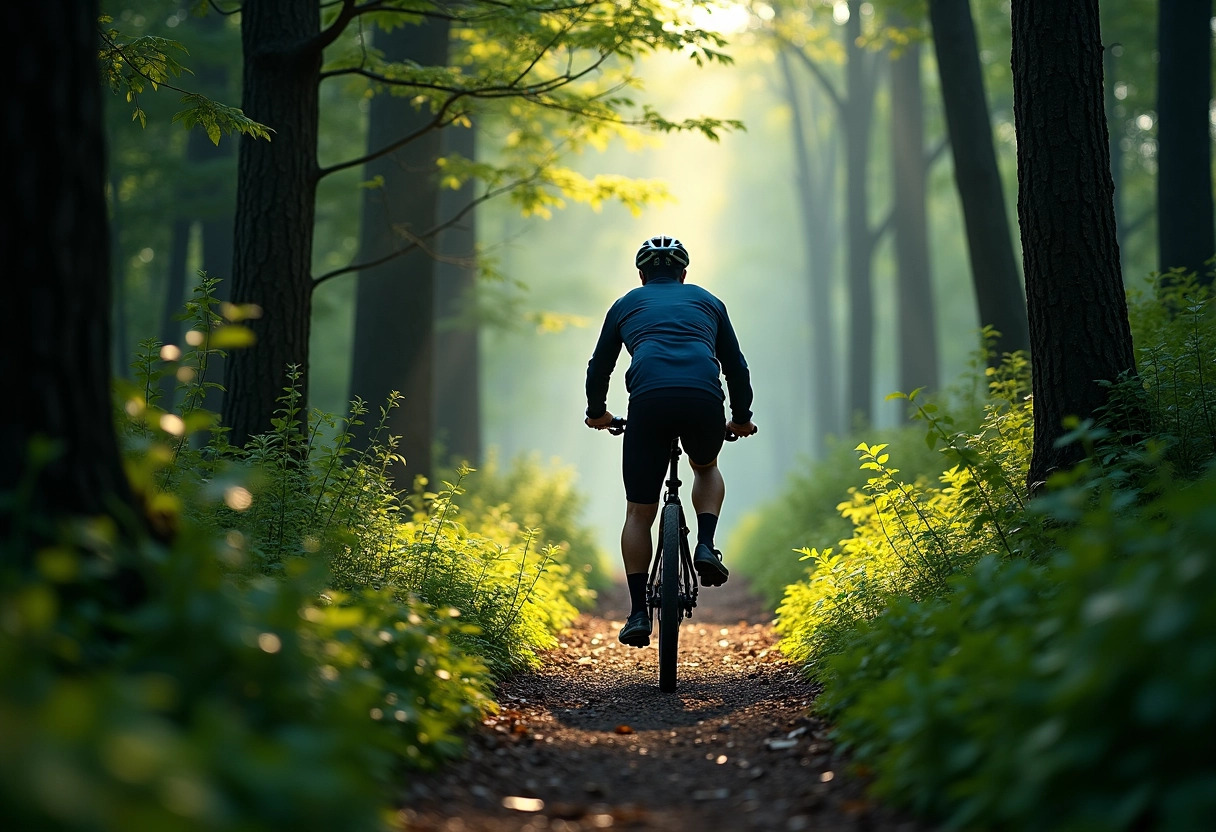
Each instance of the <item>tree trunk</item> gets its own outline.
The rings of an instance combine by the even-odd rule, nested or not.
[[[307,375],[312,285],[311,266],[317,178],[318,90],[322,51],[317,40],[320,17],[316,3],[293,0],[259,0],[242,6],[243,84],[243,112],[274,130],[271,141],[242,136],[240,141],[231,292],[234,304],[253,304],[273,312],[249,323],[258,341],[252,348],[235,350],[228,356],[223,416],[232,444],[243,445],[250,436],[269,430],[289,364],[304,370],[302,401],[307,402]]]
[[[1162,273],[1176,267],[1198,274],[1203,283],[1212,283],[1206,262],[1216,254],[1211,168],[1210,104],[1211,100],[1211,0],[1160,0],[1158,23],[1159,62],[1157,95],[1158,101],[1158,178],[1157,182],[1159,267]]]
[[[844,432],[840,419],[838,361],[832,303],[832,283],[836,254],[836,238],[832,231],[831,206],[835,205],[835,146],[831,146],[822,164],[815,165],[812,160],[812,145],[820,148],[822,139],[812,129],[803,113],[803,104],[786,49],[778,52],[778,61],[785,84],[786,97],[791,109],[791,132],[796,165],[796,187],[800,213],[800,225],[805,245],[811,343],[809,366],[811,370],[811,456],[819,459],[824,452],[826,436]]]
[[[1034,442],[1028,482],[1031,493],[1055,470],[1073,466],[1083,452],[1076,444],[1056,448],[1066,416],[1089,418],[1107,401],[1106,389],[1099,383],[1136,370],[1117,248],[1106,125],[1103,111],[1102,54],[1097,0],[1014,0],[1012,6],[1014,107],[1018,149],[1019,212],[1033,361]]]
[[[436,316],[438,327],[435,354],[435,422],[447,462],[465,461],[476,466],[482,457],[479,333],[476,312],[477,267],[476,260],[476,211],[464,215],[457,225],[443,231],[438,241],[442,258],[436,265]],[[476,129],[453,126],[443,131],[445,154],[455,152],[469,159],[476,158]],[[474,191],[471,181],[458,190],[444,190],[439,197],[439,217],[446,220],[473,201]]]
[[[926,157],[924,143],[923,100],[920,44],[912,41],[891,63],[891,147],[892,151],[894,239],[898,271],[897,290],[899,389],[906,392],[921,387],[934,391],[939,387],[936,313],[930,266],[926,202]],[[906,21],[899,20],[895,25],[906,25]]]
[[[435,239],[429,239],[406,254],[359,273],[354,344],[352,354],[351,395],[365,398],[375,413],[393,390],[402,393],[401,404],[390,413],[388,432],[401,438],[397,450],[405,459],[405,470],[398,466],[392,472],[400,487],[408,485],[405,475],[431,477],[434,434],[435,286],[433,250]],[[436,160],[441,151],[441,130],[429,130],[397,151],[366,164],[365,179],[383,177],[383,187],[366,191],[363,203],[360,260],[379,259],[405,247],[436,224],[438,196]],[[447,61],[448,22],[436,20],[375,33],[375,44],[390,61],[413,61],[423,66],[443,66]],[[369,113],[368,152],[376,151],[425,126],[431,113],[415,109],[407,97],[382,93],[372,99]]]
[[[997,361],[1002,353],[1030,349],[1025,297],[1017,268],[999,170],[997,164],[973,20],[969,0],[930,0],[928,6],[951,148],[966,231],[968,250],[981,326],[991,325],[1001,333],[996,352]]]
[[[111,299],[112,340],[109,350],[113,375],[117,378],[125,378],[130,376],[128,347],[129,341],[125,284],[124,274],[118,263],[120,257],[119,232],[123,219],[122,201],[114,197],[110,202],[110,225],[108,233],[109,251],[107,264],[111,278],[112,301]],[[112,169],[107,171],[109,193],[118,194],[119,182]]]
[[[1128,220],[1126,216],[1126,205],[1123,199],[1123,164],[1124,152],[1121,142],[1123,131],[1123,119],[1119,113],[1120,106],[1115,93],[1116,74],[1115,69],[1116,59],[1122,52],[1122,48],[1116,44],[1105,48],[1103,54],[1104,84],[1104,103],[1109,139],[1108,143],[1113,187],[1113,202],[1116,222],[1117,240],[1120,253],[1120,268],[1124,271]]]
[[[0,492],[17,498],[11,514],[0,514],[0,539],[4,561],[28,566],[40,538],[53,536],[53,528],[32,529],[43,517],[55,524],[77,515],[112,515],[129,528],[136,514],[116,442],[110,387],[110,249],[105,192],[106,169],[100,82],[97,64],[97,3],[93,0],[49,0],[40,4],[16,7],[15,30],[23,33],[6,48],[6,144],[21,162],[5,179],[6,205],[19,206],[2,225],[0,243],[10,261],[10,274],[22,277],[9,281],[0,330],[3,345],[2,384],[10,406],[4,431],[0,431]],[[40,451],[37,439],[51,444]]]
[[[849,0],[850,15],[845,27],[847,101],[844,108],[846,143],[846,230],[848,250],[849,346],[847,394],[849,423],[862,419],[868,423],[873,417],[874,308],[872,278],[872,259],[874,244],[869,222],[868,184],[870,143],[875,88],[874,71],[865,51],[857,42],[861,35],[860,3]]]

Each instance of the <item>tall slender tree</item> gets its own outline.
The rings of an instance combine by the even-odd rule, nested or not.
[[[1102,383],[1136,371],[1117,248],[1107,134],[1103,110],[1102,51],[1097,0],[1014,0],[1012,7],[1014,105],[1018,147],[1019,211],[1032,350],[1032,389],[1034,408],[1034,437],[1028,484],[1032,493],[1055,470],[1072,466],[1082,453],[1076,445],[1058,446],[1066,417],[1090,418],[1107,401],[1107,390]]]
[[[440,194],[439,215],[446,229],[439,235],[436,276],[435,418],[438,440],[444,450],[446,463],[463,461],[476,465],[482,457],[480,336],[477,309],[477,262],[476,211],[467,212],[460,221],[447,226],[446,220],[471,202],[474,196],[472,183],[466,183],[458,189],[446,189]],[[445,155],[455,153],[466,159],[476,159],[476,127],[471,125],[467,128],[452,127],[444,131]]]
[[[966,232],[969,257],[981,326],[992,326],[1002,334],[996,346],[997,359],[1003,352],[1030,349],[1025,296],[1018,271],[995,149],[970,0],[929,0],[928,7],[952,154]]]
[[[890,90],[891,98],[890,128],[893,186],[893,230],[897,264],[898,378],[899,389],[906,391],[923,387],[932,391],[938,389],[937,321],[929,253],[926,183],[928,163],[924,139],[923,94],[920,41],[912,39],[891,60]],[[906,27],[909,21],[898,13],[892,19],[893,25]]]
[[[250,323],[258,344],[251,349],[234,351],[226,365],[223,422],[230,427],[230,441],[239,447],[252,435],[269,429],[288,365],[307,367],[313,282],[311,271],[316,188],[320,172],[316,156],[318,132],[318,88],[323,50],[342,30],[336,23],[322,33],[317,3],[292,0],[258,0],[242,8],[243,83],[242,108],[245,114],[276,131],[270,143],[243,135],[238,152],[238,194],[235,218],[232,300],[264,309],[263,317]],[[353,10],[344,3],[338,19],[349,18]]]
[[[365,179],[376,184],[364,190],[359,260],[373,264],[358,274],[350,396],[360,396],[374,406],[385,402],[392,390],[402,394],[400,406],[389,412],[388,431],[401,439],[398,450],[405,460],[405,470],[392,470],[396,482],[407,484],[406,473],[428,477],[432,474],[432,443],[434,435],[435,275],[434,241],[426,236],[437,223],[439,192],[437,160],[441,157],[441,131],[427,129],[434,116],[426,102],[420,107],[399,87],[396,94],[377,94],[370,102],[367,140],[369,160],[365,166]],[[424,66],[441,66],[447,63],[449,27],[447,20],[434,19],[373,34],[373,45],[391,64],[410,60]],[[387,154],[376,155],[378,150],[416,132],[418,138]],[[421,241],[400,257],[393,254]]]
[[[842,435],[846,431],[840,399],[839,353],[833,299],[837,278],[838,245],[836,227],[837,144],[834,129],[825,135],[811,115],[792,67],[788,46],[777,53],[785,96],[791,110],[791,138],[794,150],[801,235],[805,249],[811,343],[811,451],[816,458],[824,452],[826,436]],[[813,90],[805,97],[810,101],[827,102],[824,94],[814,95]]]
[[[1163,273],[1177,266],[1194,273],[1206,284],[1213,280],[1206,262],[1216,254],[1212,180],[1211,98],[1212,94],[1211,0],[1160,0],[1158,7],[1158,52],[1160,56],[1157,89],[1158,188],[1157,195],[1159,268]]]
[[[10,22],[24,34],[5,49],[6,97],[5,143],[22,161],[4,182],[6,204],[19,207],[0,227],[0,238],[14,275],[2,313],[0,381],[10,404],[5,427],[0,436],[0,558],[10,564],[31,564],[38,543],[54,535],[54,528],[33,528],[35,517],[57,524],[81,515],[109,515],[130,524],[136,516],[133,497],[121,463],[112,415],[110,384],[110,245],[105,194],[106,173],[95,0],[51,0],[11,9]]]
[[[813,57],[788,38],[783,39],[819,83],[836,110],[845,149],[845,223],[847,316],[845,401],[847,421],[870,420],[873,416],[874,308],[872,272],[873,254],[880,235],[870,222],[869,175],[874,106],[880,57],[862,45],[861,3],[851,0],[847,5],[848,15],[841,28],[844,45],[844,83],[842,92]]]

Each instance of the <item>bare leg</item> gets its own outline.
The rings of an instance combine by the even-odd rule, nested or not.
[[[658,503],[646,504],[628,502],[626,517],[621,536],[621,549],[626,574],[646,573],[649,568],[653,547],[651,530],[658,511]]]
[[[724,481],[715,459],[707,465],[699,466],[690,462],[694,476],[694,481],[692,491],[692,503],[696,514],[708,513],[716,516],[720,515],[725,493]]]

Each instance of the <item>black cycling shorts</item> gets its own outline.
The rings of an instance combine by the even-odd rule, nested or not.
[[[684,454],[696,465],[706,465],[716,460],[724,442],[725,428],[724,403],[709,394],[694,390],[686,393],[648,394],[639,399],[630,399],[624,440],[622,468],[627,501],[649,505],[657,503],[667,471],[672,439],[679,437]]]

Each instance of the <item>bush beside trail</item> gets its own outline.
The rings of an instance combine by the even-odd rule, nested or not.
[[[1015,354],[989,373],[990,395],[978,423],[950,415],[916,393],[905,396],[947,469],[935,481],[896,470],[905,446],[860,443],[856,450],[868,479],[839,506],[853,533],[829,547],[804,549],[813,571],[787,588],[778,613],[783,649],[825,686],[815,707],[834,724],[837,738],[874,777],[876,795],[950,828],[1131,829],[1189,830],[1203,828],[1216,810],[1216,759],[1197,738],[1216,733],[1216,710],[1209,695],[1216,681],[1215,563],[1211,543],[1216,527],[1216,395],[1212,375],[1216,330],[1208,292],[1176,274],[1129,299],[1140,374],[1112,385],[1109,406],[1096,423],[1076,423],[1067,439],[1087,450],[1085,463],[1055,477],[1033,501],[1021,495],[1030,453],[1031,408],[1025,359]],[[1128,417],[1144,408],[1151,414],[1151,428]]]
[[[509,502],[481,503],[467,521],[457,505],[473,469],[463,468],[439,490],[400,494],[386,473],[396,442],[383,431],[386,403],[369,447],[356,450],[350,437],[369,409],[358,400],[344,419],[301,411],[296,370],[289,370],[273,429],[239,449],[229,446],[213,415],[202,409],[208,360],[243,337],[215,316],[214,281],[204,278],[189,309],[198,346],[178,357],[147,341],[134,365],[137,380],[115,396],[129,476],[152,521],[154,535],[133,534],[111,520],[83,518],[73,529],[39,529],[39,510],[17,493],[2,496],[14,533],[3,545],[14,552],[26,545],[22,528],[56,541],[27,558],[3,557],[0,568],[0,800],[6,806],[6,828],[50,830],[384,830],[402,773],[434,767],[462,750],[464,731],[497,708],[491,694],[496,681],[537,663],[537,652],[555,645],[554,634],[594,597],[581,566],[595,555],[570,550],[588,537],[575,517],[579,505],[563,476],[530,466],[525,475],[537,492],[568,495],[550,514],[562,536],[557,539],[515,517]],[[160,407],[161,380],[171,372],[180,380],[176,407]]]

